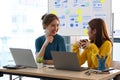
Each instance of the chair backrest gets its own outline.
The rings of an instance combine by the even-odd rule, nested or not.
[[[112,61],[111,63],[111,67],[115,68],[116,69],[120,69],[120,61]]]

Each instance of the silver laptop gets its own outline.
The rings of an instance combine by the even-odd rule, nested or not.
[[[78,71],[82,71],[88,69],[85,67],[80,67],[79,60],[78,62],[77,54],[72,52],[61,52],[55,51],[51,51],[51,53],[54,63],[54,67],[57,69],[69,70]]]
[[[26,67],[30,67],[37,68],[37,65],[31,50],[29,49],[13,48],[10,48],[10,50],[16,65],[21,65]]]

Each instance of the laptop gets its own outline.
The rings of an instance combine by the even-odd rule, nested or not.
[[[26,67],[37,68],[37,65],[32,52],[30,49],[26,49],[16,48],[10,48],[10,51],[15,62],[16,67],[21,67],[22,66]],[[10,64],[9,66],[11,68],[12,68]],[[13,66],[13,68],[14,68],[14,67]]]
[[[68,70],[77,71],[81,71],[89,69],[85,67],[80,67],[80,65],[78,59],[77,54],[72,52],[61,52],[55,51],[51,51],[51,53],[54,63],[54,67],[57,69]]]

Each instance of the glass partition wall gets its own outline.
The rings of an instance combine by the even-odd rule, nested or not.
[[[13,63],[14,65],[10,52],[9,48],[11,47],[26,48],[32,49],[33,53],[35,53],[35,38],[36,38],[44,33],[42,28],[41,21],[41,16],[46,13],[48,12],[48,1],[46,0],[4,0],[0,1],[0,12],[1,10],[0,17],[0,28],[1,26],[0,33],[0,66]]]

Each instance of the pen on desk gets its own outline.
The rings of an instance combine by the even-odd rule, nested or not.
[[[107,72],[115,69],[113,68],[109,69],[108,69],[101,71],[103,72]]]

